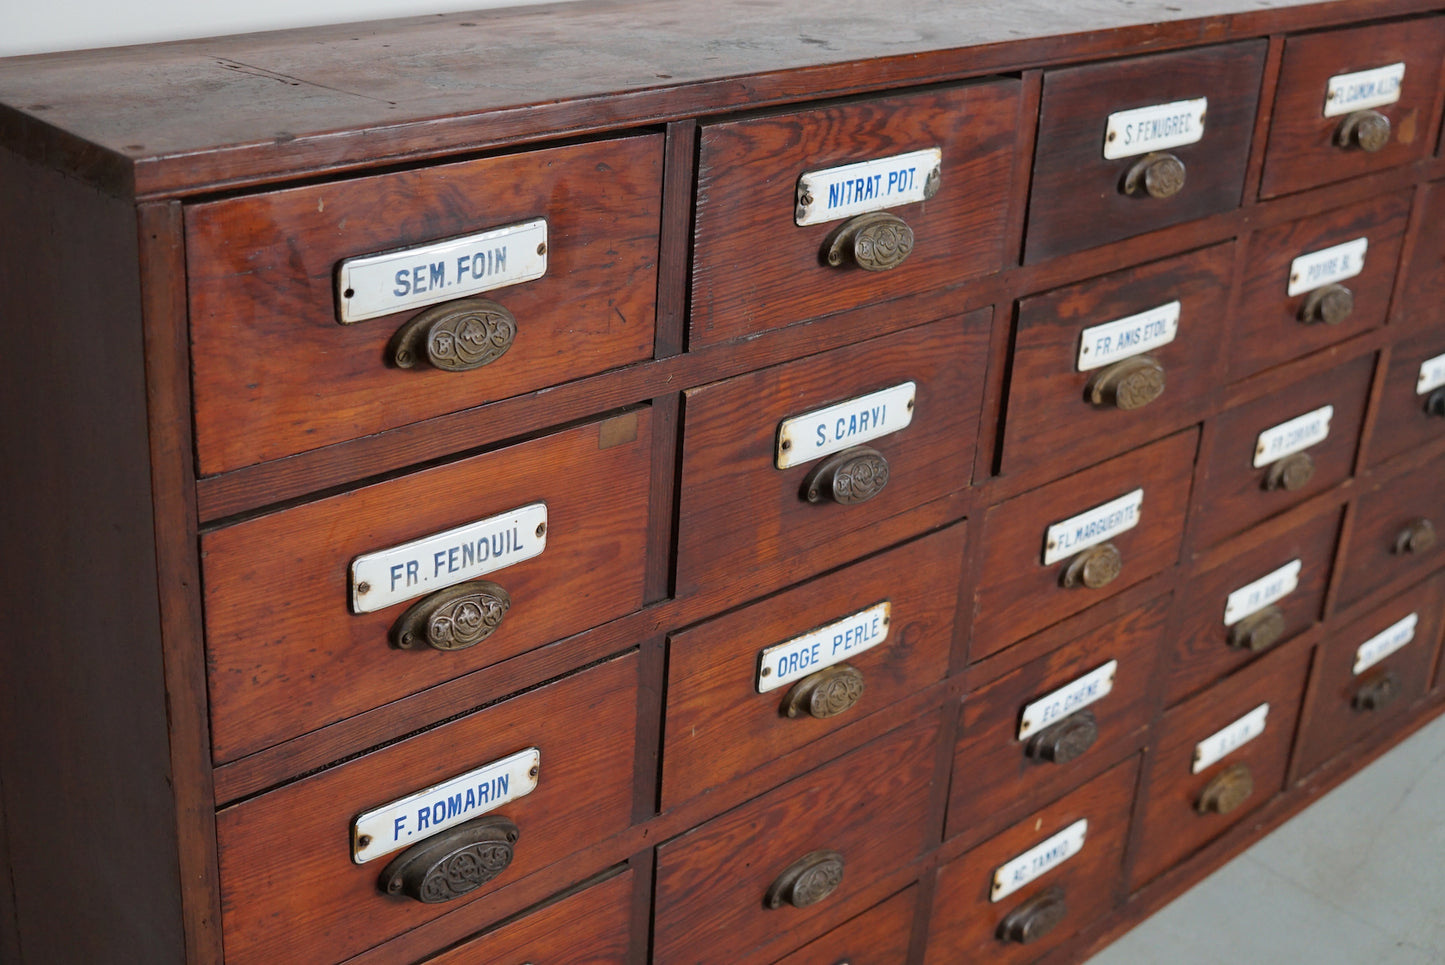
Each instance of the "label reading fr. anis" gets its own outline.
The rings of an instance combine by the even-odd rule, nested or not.
[[[1077,365],[1078,372],[1090,371],[1171,343],[1177,336],[1181,310],[1180,301],[1173,301],[1143,312],[1082,330]]]
[[[900,430],[909,425],[913,416],[916,386],[911,381],[784,420],[778,427],[775,467],[781,470],[816,459]]]
[[[1406,63],[1398,62],[1383,67],[1333,76],[1328,79],[1322,116],[1332,117],[1393,103],[1400,99]]]
[[[1264,733],[1270,704],[1264,703],[1229,725],[1196,745],[1192,765],[1192,773],[1199,773]]]
[[[1296,559],[1256,580],[1228,594],[1223,624],[1228,627],[1289,595],[1298,587],[1298,581],[1302,566],[1302,560]]]
[[[1030,704],[1023,709],[1017,737],[1022,740],[1050,725],[1102,699],[1111,692],[1118,667],[1118,660],[1111,660],[1104,665]]]
[[[759,694],[778,689],[813,673],[853,657],[880,644],[886,639],[891,621],[889,600],[870,607],[760,652],[756,688]]]
[[[1418,624],[1418,613],[1413,612],[1369,639],[1357,648],[1356,657],[1352,670],[1353,675],[1360,675],[1412,641]]]
[[[1445,353],[1426,360],[1421,365],[1417,379],[1416,394],[1423,395],[1445,385]]]
[[[1107,119],[1103,150],[1105,159],[1113,160],[1195,143],[1204,137],[1208,98],[1198,98],[1149,106],[1111,114]]]
[[[1327,405],[1301,415],[1264,431],[1258,436],[1252,464],[1254,468],[1260,468],[1323,441],[1328,437],[1333,411],[1333,405]]]
[[[1360,274],[1363,270],[1368,247],[1368,238],[1362,237],[1354,240],[1300,256],[1292,261],[1287,289],[1288,296],[1293,297],[1323,286],[1343,281]]]
[[[795,224],[803,226],[840,220],[860,214],[925,200],[929,177],[941,169],[941,148],[933,148],[894,156],[869,160],[802,174],[798,181]]]
[[[1044,537],[1043,565],[1047,566],[1101,543],[1137,526],[1140,520],[1144,490],[1140,488],[1080,514],[1049,526]]]
[[[997,869],[994,873],[990,895],[990,902],[999,901],[1059,866],[1080,852],[1084,846],[1088,824],[1087,819],[1080,819],[1068,827]]]

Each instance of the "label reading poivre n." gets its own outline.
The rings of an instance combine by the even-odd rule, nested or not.
[[[1252,464],[1254,468],[1260,468],[1323,441],[1328,437],[1333,411],[1333,405],[1327,405],[1318,409],[1310,411],[1264,431],[1257,438]]]
[[[1368,247],[1368,237],[1362,237],[1344,243],[1299,256],[1292,261],[1287,288],[1288,297],[1293,297],[1323,286],[1340,282],[1360,274],[1363,270]]]
[[[1118,660],[1110,660],[1106,664],[1035,701],[1023,707],[1017,738],[1022,740],[1050,725],[1102,699],[1112,691],[1118,665]]]
[[[1445,385],[1445,353],[1426,360],[1421,365],[1417,379],[1416,394],[1423,395]]]
[[[997,902],[1057,867],[1080,852],[1084,846],[1088,824],[1087,819],[1081,819],[999,868],[994,872],[989,901]]]
[[[1356,657],[1352,670],[1353,675],[1358,676],[1413,641],[1418,623],[1418,613],[1413,612],[1364,642],[1357,648]]]
[[[547,269],[547,220],[538,219],[404,250],[347,259],[340,264],[336,273],[338,316],[340,323],[348,324],[463,297],[543,277]]]
[[[1170,343],[1176,339],[1181,311],[1181,302],[1174,301],[1128,317],[1084,329],[1081,333],[1080,346],[1076,366],[1078,372],[1090,371]]]
[[[1264,703],[1229,725],[1196,745],[1192,763],[1192,773],[1197,774],[1264,733],[1270,704]]]
[[[776,468],[781,470],[822,457],[900,430],[909,425],[914,413],[916,385],[911,381],[784,420],[777,430]]]
[[[1088,548],[1106,541],[1139,525],[1144,491],[1140,488],[1087,511],[1047,527],[1044,542],[1043,565],[1048,566]]]
[[[1332,117],[1398,102],[1400,98],[1406,65],[1403,61],[1377,68],[1332,76],[1327,81],[1323,116]]]
[[[355,864],[362,864],[486,813],[532,792],[539,785],[540,751],[534,747],[468,772],[358,816],[352,824],[352,853]]]
[[[1298,587],[1298,580],[1302,567],[1302,560],[1297,559],[1230,593],[1227,598],[1223,624],[1228,627],[1289,595]]]
[[[795,223],[802,226],[831,222],[874,211],[925,200],[929,177],[941,169],[941,148],[932,148],[889,157],[868,160],[802,174],[797,185]]]
[[[351,564],[351,604],[354,613],[370,612],[507,567],[541,554],[547,543],[547,504],[537,503],[388,549],[356,557]]]
[[[866,609],[764,650],[759,655],[756,685],[758,694],[770,692],[827,667],[832,666],[881,644],[887,637],[891,619],[891,602],[886,600]]]
[[[1104,159],[1113,160],[1195,143],[1203,139],[1208,101],[1206,97],[1154,105],[1111,114],[1107,120],[1103,148]]]

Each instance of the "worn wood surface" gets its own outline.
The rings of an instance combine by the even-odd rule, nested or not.
[[[1388,584],[1402,585],[1422,576],[1440,565],[1445,553],[1445,540],[1439,539],[1445,526],[1445,489],[1440,483],[1445,467],[1445,459],[1437,458],[1423,466],[1393,476],[1376,479],[1373,486],[1356,500],[1351,532],[1341,560],[1339,604],[1345,606]],[[1430,522],[1437,534],[1435,543],[1412,552],[1396,551],[1396,539],[1414,523],[1422,520]]]
[[[1438,331],[1445,321],[1445,183],[1437,181],[1422,188],[1423,201],[1416,226],[1415,244],[1404,273],[1404,283],[1398,297],[1398,310],[1394,317],[1395,324],[1414,331]]]
[[[1445,355],[1445,330],[1437,330],[1395,344],[1391,350],[1389,361],[1383,376],[1383,384],[1373,417],[1373,430],[1366,452],[1367,465],[1374,467],[1404,453],[1445,441],[1445,415],[1433,415],[1427,409],[1427,402],[1436,389],[1423,393],[1417,391],[1423,361]]]
[[[838,965],[841,961],[864,965],[891,965],[907,961],[911,933],[919,901],[919,886],[911,887],[838,927],[779,961],[775,965]]]

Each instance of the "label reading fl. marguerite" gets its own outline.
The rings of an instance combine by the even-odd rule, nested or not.
[[[1049,526],[1044,537],[1043,565],[1047,566],[1108,540],[1139,525],[1144,491],[1140,488],[1075,516]]]

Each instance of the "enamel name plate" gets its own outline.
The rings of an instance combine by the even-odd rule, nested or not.
[[[547,220],[537,219],[462,237],[403,250],[343,260],[337,271],[338,320],[345,325],[409,309],[431,305],[543,277],[547,269]]]
[[[941,148],[933,148],[894,156],[869,160],[802,174],[798,181],[796,198],[795,223],[800,226],[824,223],[927,199],[930,175],[934,177],[934,191],[938,185],[936,172],[941,172]]]
[[[1264,703],[1218,732],[1196,745],[1191,772],[1197,774],[1264,733],[1270,704]]]
[[[1088,823],[1086,818],[1080,820],[997,869],[994,874],[990,895],[990,902],[997,902],[1057,867],[1081,851],[1084,846]]]
[[[775,467],[781,470],[838,452],[858,444],[901,430],[910,424],[913,415],[916,387],[912,381],[784,420],[778,427]]]
[[[1274,571],[1228,594],[1223,624],[1228,627],[1289,595],[1298,587],[1298,580],[1302,567],[1302,560],[1296,559]]]
[[[1303,450],[1328,438],[1333,411],[1332,404],[1311,411],[1266,430],[1258,436],[1252,464],[1254,468],[1260,468],[1287,456]]]
[[[1105,159],[1113,160],[1195,143],[1204,137],[1208,98],[1198,98],[1155,105],[1111,114],[1107,119],[1103,150]]]
[[[1030,704],[1023,709],[1017,737],[1022,740],[1042,729],[1102,699],[1111,692],[1118,667],[1118,660],[1111,660],[1104,665]]]
[[[1408,644],[1413,640],[1418,623],[1418,613],[1412,613],[1369,639],[1357,648],[1356,657],[1352,670],[1353,675],[1358,676]]]
[[[1140,488],[1080,514],[1049,526],[1044,537],[1043,565],[1048,566],[1090,547],[1106,541],[1138,525],[1141,513],[1144,490]]]
[[[351,605],[354,613],[370,612],[507,567],[541,554],[547,545],[547,504],[537,503],[385,550],[356,557],[351,564]]]
[[[1406,65],[1402,61],[1382,67],[1333,76],[1327,82],[1323,116],[1331,117],[1397,102],[1400,97]]]
[[[1423,395],[1445,385],[1445,353],[1426,360],[1421,365],[1417,379],[1416,394]]]
[[[778,689],[815,672],[853,657],[880,644],[886,639],[891,619],[891,601],[885,601],[760,652],[756,684],[757,692],[761,694]]]
[[[1182,303],[1174,301],[1137,314],[1082,330],[1076,370],[1082,372],[1096,369],[1170,343],[1177,337]]]
[[[1292,297],[1323,286],[1343,281],[1360,274],[1363,270],[1368,247],[1368,238],[1362,237],[1345,243],[1300,256],[1291,263],[1287,294]]]
[[[352,853],[355,864],[363,864],[502,806],[533,792],[539,783],[540,749],[533,747],[360,815],[352,823]]]

